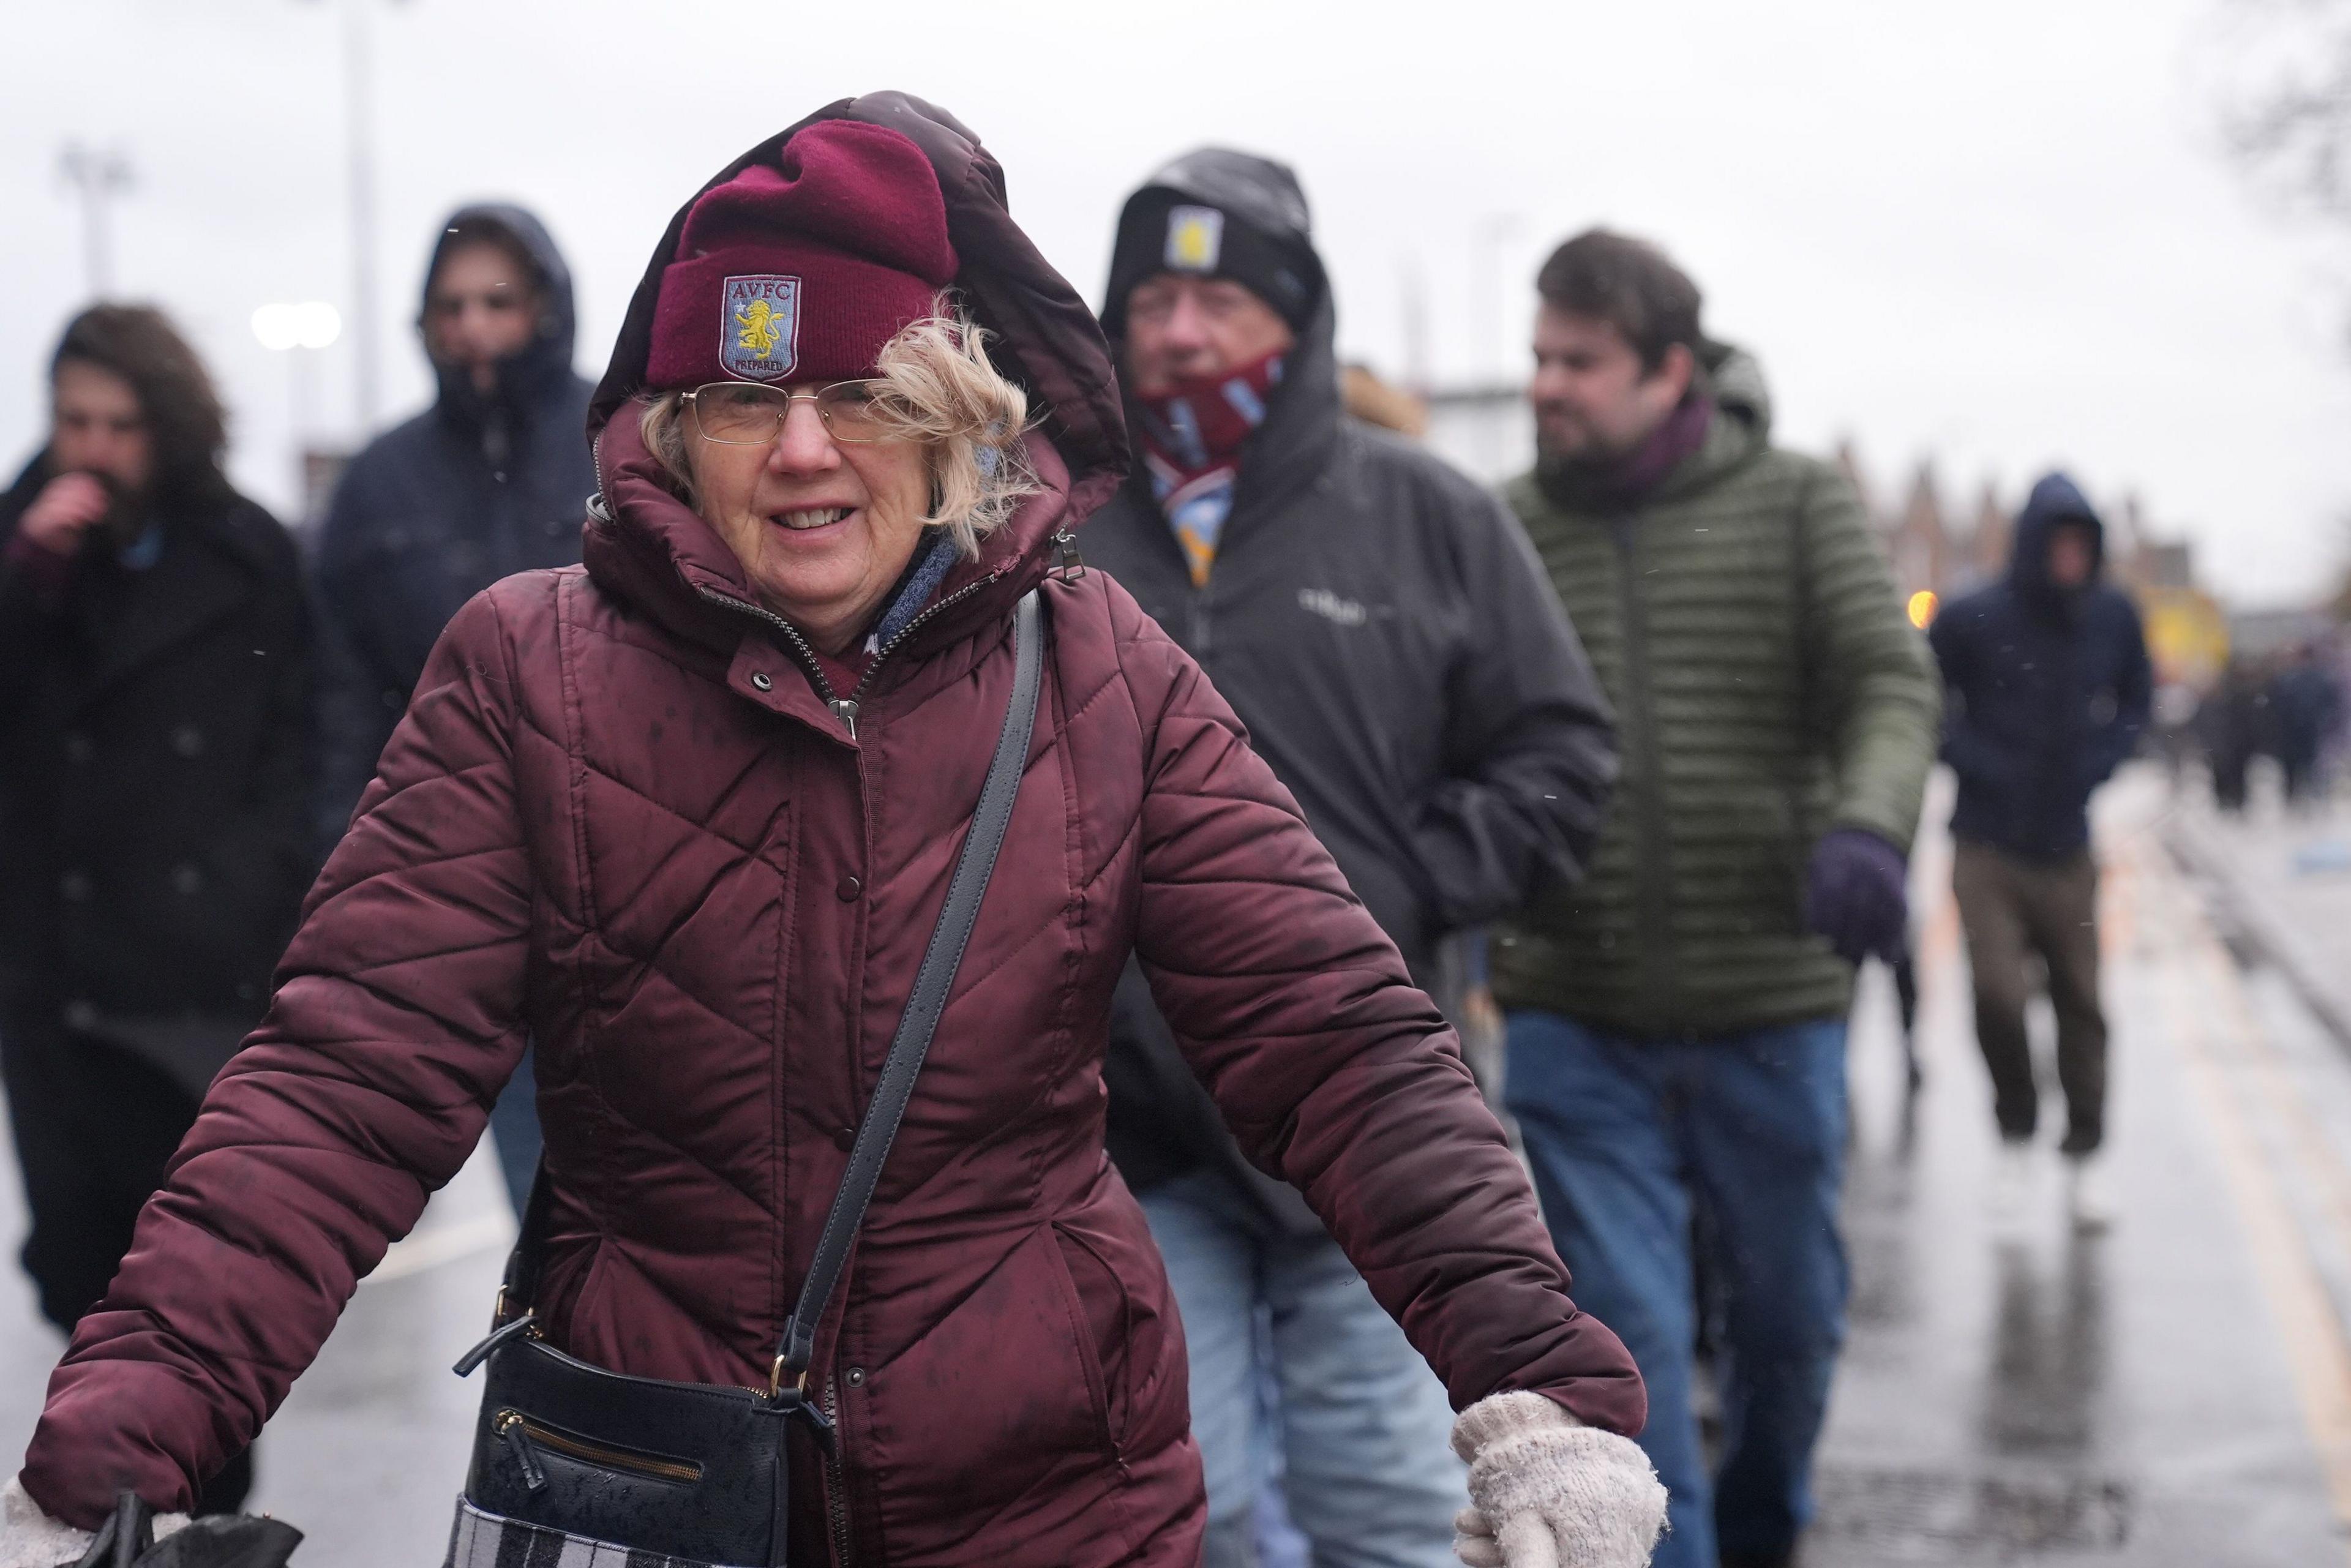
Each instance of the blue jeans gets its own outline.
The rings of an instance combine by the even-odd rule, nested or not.
[[[1790,1550],[1811,1517],[1810,1469],[1844,1322],[1849,1272],[1836,1221],[1846,1123],[1844,1019],[1823,1019],[1698,1042],[1646,1042],[1603,1035],[1560,1015],[1528,1010],[1509,1016],[1506,1100],[1520,1124],[1547,1223],[1573,1277],[1573,1296],[1623,1339],[1648,1385],[1649,1416],[1641,1442],[1669,1490],[1669,1533],[1656,1551],[1655,1568],[1716,1568],[1719,1552],[1768,1556]],[[1692,1256],[1694,1225],[1707,1238],[1708,1269],[1723,1310],[1720,1373],[1725,1430],[1720,1471],[1708,1481],[1692,1399],[1698,1316]]]
[[[1220,1177],[1186,1176],[1139,1195],[1174,1289],[1189,1355],[1193,1428],[1206,1470],[1209,1517],[1205,1568],[1236,1568],[1255,1562],[1255,1500],[1279,1442],[1288,1512],[1311,1544],[1316,1568],[1454,1568],[1451,1521],[1467,1503],[1466,1473],[1447,1447],[1452,1416],[1445,1388],[1376,1301],[1335,1242],[1323,1235],[1298,1236],[1267,1225]],[[1279,1395],[1278,1430],[1265,1431],[1259,1307],[1270,1316],[1271,1374]]]
[[[493,1106],[488,1124],[501,1172],[517,1218],[525,1212],[543,1145],[538,1115],[534,1052],[528,1049]]]

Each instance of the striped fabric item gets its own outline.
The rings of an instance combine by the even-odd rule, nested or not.
[[[597,1541],[485,1512],[460,1497],[444,1568],[717,1568],[710,1563]]]

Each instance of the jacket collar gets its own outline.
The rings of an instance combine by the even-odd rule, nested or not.
[[[173,648],[231,617],[253,598],[263,567],[256,542],[242,538],[244,517],[200,515],[168,518],[162,556],[149,570],[121,572],[118,578],[123,602],[110,619],[112,631],[98,661],[71,684],[71,701],[78,706],[88,706],[164,656]]]

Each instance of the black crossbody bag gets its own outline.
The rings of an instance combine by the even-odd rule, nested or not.
[[[582,1563],[767,1568],[786,1563],[789,1493],[785,1435],[791,1421],[804,1422],[828,1454],[835,1452],[831,1420],[810,1398],[808,1374],[816,1336],[950,992],[1003,840],[1028,754],[1041,682],[1040,606],[1033,591],[1017,607],[1015,689],[945,902],[763,1391],[615,1375],[568,1355],[544,1342],[533,1311],[544,1244],[548,1186],[542,1166],[500,1291],[492,1333],[455,1364],[460,1377],[486,1363],[486,1385],[448,1562],[455,1567],[572,1559],[559,1545],[580,1542]],[[609,1559],[589,1543],[614,1548]]]

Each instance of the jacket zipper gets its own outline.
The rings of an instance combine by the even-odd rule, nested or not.
[[[1642,873],[1638,905],[1640,953],[1637,962],[1656,981],[1667,1020],[1678,1024],[1669,917],[1669,841],[1664,820],[1664,779],[1661,773],[1647,660],[1646,618],[1639,589],[1641,558],[1637,515],[1618,518],[1612,529],[1618,549],[1618,609],[1625,655],[1625,705],[1633,722],[1642,770],[1648,782],[1637,811]]]
[[[547,1476],[534,1450],[540,1447],[601,1469],[666,1481],[691,1483],[702,1479],[703,1466],[689,1461],[667,1460],[611,1448],[565,1435],[538,1424],[517,1410],[502,1409],[494,1419],[494,1429],[513,1449],[523,1469],[527,1486],[535,1492],[547,1485]]]
[[[827,1481],[828,1511],[832,1532],[836,1568],[849,1568],[851,1562],[851,1539],[844,1492],[843,1467],[838,1456],[841,1448],[836,1380],[827,1377],[822,1402],[824,1414],[835,1435],[833,1455],[823,1459]]]
[[[696,586],[696,594],[709,602],[755,617],[782,632],[799,655],[826,708],[843,723],[849,739],[857,740],[857,722],[863,697],[883,661],[922,625],[944,610],[994,582],[1001,573],[998,571],[935,602],[919,613],[878,650],[848,698],[840,697],[825,674],[806,638],[788,621],[762,607],[708,588]]]

